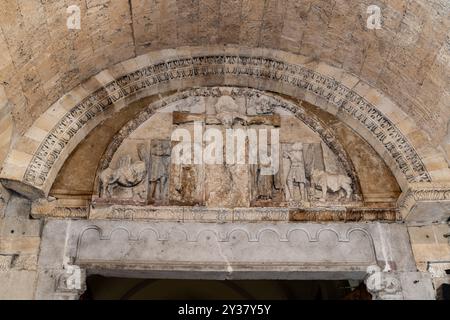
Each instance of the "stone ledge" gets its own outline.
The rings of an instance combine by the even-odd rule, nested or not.
[[[309,221],[397,221],[398,212],[394,207],[382,208],[373,208],[332,206],[312,208],[261,207],[243,208],[221,208],[166,206],[139,206],[112,204],[108,205],[89,205],[88,200],[69,199],[51,201],[41,200],[32,203],[32,216],[36,218],[49,218],[90,219],[156,221],[178,221],[187,222],[191,221],[208,222],[232,222],[255,221],[296,221],[300,222]]]
[[[414,183],[410,185],[410,188],[399,197],[397,204],[400,211],[400,217],[409,223],[425,224],[429,223],[444,222],[450,217],[450,183],[443,183],[433,182],[431,183]]]

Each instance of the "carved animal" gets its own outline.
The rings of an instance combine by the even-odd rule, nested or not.
[[[106,196],[111,198],[114,188],[118,186],[130,188],[134,187],[138,185],[143,181],[147,174],[147,167],[145,161],[137,161],[133,163],[131,161],[131,157],[127,155],[120,158],[118,168],[114,170],[115,169],[108,168],[101,172],[100,176],[101,192],[100,196],[102,197]]]
[[[352,183],[351,179],[347,175],[334,174],[319,170],[314,169],[312,173],[311,178],[311,184],[313,188],[321,187],[320,188],[322,191],[322,196],[321,200],[326,201],[327,199],[327,192],[329,191],[336,192],[342,190],[346,191],[346,197],[349,201],[353,192],[351,185]]]

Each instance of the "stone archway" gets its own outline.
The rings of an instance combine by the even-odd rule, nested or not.
[[[1,176],[4,185],[31,198],[39,197],[47,194],[62,164],[79,142],[99,123],[134,100],[147,95],[203,85],[225,85],[244,86],[281,93],[310,102],[333,114],[361,134],[386,161],[405,192],[411,184],[418,182],[436,182],[448,180],[450,171],[443,155],[427,143],[428,139],[423,132],[416,129],[413,121],[386,96],[353,76],[335,68],[322,64],[310,64],[306,58],[274,50],[263,50],[229,47],[223,52],[222,48],[194,48],[167,50],[150,53],[122,63],[93,77],[63,97],[41,116],[11,150],[5,163]]]
[[[323,64],[310,63],[306,58],[277,51],[227,47],[224,54],[223,48],[192,48],[151,53],[122,63],[90,79],[63,97],[43,114],[12,148],[1,173],[2,183],[7,187],[33,200],[32,215],[46,217],[53,211],[62,211],[61,220],[46,220],[39,260],[39,273],[36,298],[76,297],[83,289],[84,274],[140,274],[165,277],[186,275],[206,277],[258,277],[304,279],[363,278],[369,267],[378,266],[384,270],[374,270],[375,283],[380,274],[396,284],[394,292],[389,292],[388,287],[373,285],[374,294],[393,295],[397,298],[414,298],[414,284],[420,282],[424,297],[429,297],[430,282],[428,276],[417,272],[410,246],[395,246],[396,243],[408,243],[408,231],[405,225],[370,222],[350,224],[329,221],[348,221],[346,206],[335,206],[329,210],[345,212],[321,223],[301,223],[291,208],[226,208],[164,207],[158,208],[107,203],[106,215],[93,206],[58,206],[58,202],[46,200],[57,175],[72,152],[93,129],[134,102],[151,95],[160,95],[160,108],[168,103],[171,97],[181,96],[193,88],[222,86],[255,90],[294,101],[286,109],[295,114],[304,112],[300,105],[303,100],[331,115],[360,135],[387,164],[403,192],[389,220],[433,221],[442,219],[446,214],[444,205],[435,203],[450,199],[448,182],[450,170],[442,153],[431,146],[425,133],[416,129],[414,122],[387,97],[352,75]],[[353,175],[352,166],[336,142],[333,151],[339,154],[347,175]],[[378,211],[370,207],[359,209],[358,215],[368,214],[370,221],[379,220]],[[325,144],[332,135],[319,128],[318,132]],[[313,209],[307,215],[322,216],[320,210]],[[185,256],[193,251],[200,256]],[[308,123],[312,118],[303,117],[303,122]],[[301,253],[297,248],[310,248]],[[159,248],[159,253],[147,248]],[[72,281],[77,281],[81,284],[74,286]],[[382,207],[383,214],[390,210]]]

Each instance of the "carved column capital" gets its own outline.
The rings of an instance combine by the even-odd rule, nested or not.
[[[389,272],[382,272],[380,268],[376,266],[372,267],[374,268],[368,270],[368,275],[364,281],[366,285],[367,289],[372,296],[372,300],[403,300],[404,298],[402,291],[402,287],[401,282],[397,274]]]
[[[63,299],[71,299],[75,300],[79,298],[82,293],[86,290],[86,271],[78,266],[69,263],[65,263],[62,269],[59,274],[55,279],[55,294]]]
[[[450,183],[432,182],[430,183],[412,183],[407,191],[403,192],[399,198],[397,204],[400,212],[400,216],[402,220],[414,222],[427,222],[429,223],[441,220],[446,220],[448,214],[442,206],[445,200],[450,202]],[[430,212],[430,214],[426,216],[422,214],[424,210]]]

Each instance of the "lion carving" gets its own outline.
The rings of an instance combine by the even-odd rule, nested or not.
[[[321,187],[320,188],[322,191],[322,196],[321,200],[326,202],[327,198],[327,191],[337,192],[341,190],[344,190],[346,194],[346,199],[349,201],[353,192],[352,186],[352,181],[349,177],[345,175],[329,173],[321,170],[313,170],[311,178],[311,183],[313,188]],[[339,200],[343,197],[340,195]]]

